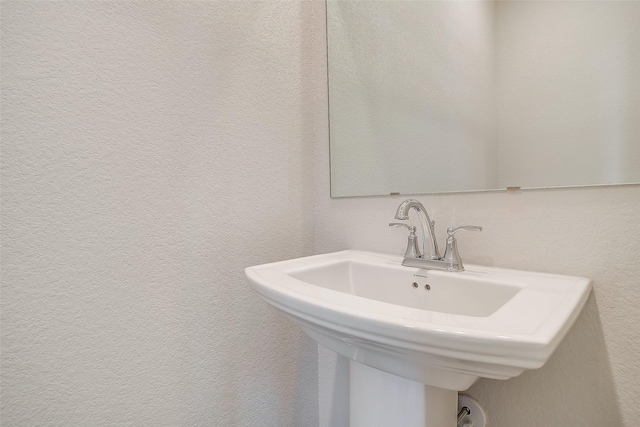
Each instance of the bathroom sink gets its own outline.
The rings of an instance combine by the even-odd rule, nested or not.
[[[521,374],[524,370],[539,368],[548,360],[579,314],[591,289],[590,281],[586,278],[468,265],[465,272],[434,271],[402,266],[402,257],[349,250],[250,267],[245,271],[251,285],[266,301],[279,309],[300,326],[313,339],[336,352],[364,365],[407,379],[434,387],[450,390],[465,390],[479,378],[507,379]]]
[[[325,264],[288,272],[289,276],[309,284],[360,297],[415,309],[470,316],[484,317],[489,316],[519,292],[521,288],[504,281],[490,281],[479,275],[440,274],[432,272],[426,277],[425,271],[421,276],[414,276],[415,270],[399,266],[360,262],[356,260]],[[422,287],[422,291],[415,290]]]

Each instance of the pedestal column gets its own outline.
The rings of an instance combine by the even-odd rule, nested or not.
[[[385,427],[392,426],[415,427],[456,427],[456,423],[458,392],[430,386],[387,373],[350,360],[350,427]]]

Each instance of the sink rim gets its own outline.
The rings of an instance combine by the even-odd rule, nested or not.
[[[466,264],[467,271],[458,273],[444,272],[401,266],[402,257],[354,250],[345,250],[245,268],[245,272],[253,288],[267,301],[298,321],[306,331],[314,325],[344,344],[348,337],[385,348],[389,351],[427,354],[431,356],[465,361],[474,364],[494,364],[505,368],[532,369],[543,366],[577,318],[591,290],[591,280],[581,277],[532,272]],[[443,313],[399,306],[317,286],[292,277],[288,273],[309,266],[327,265],[345,260],[385,264],[392,268],[413,271],[415,275],[427,273],[430,277],[453,274],[472,276],[478,274],[493,275],[497,277],[519,277],[523,282],[521,291],[488,317],[480,317]],[[505,379],[497,372],[480,376]],[[538,283],[539,279],[550,281],[554,285]],[[537,316],[522,316],[523,311]],[[536,306],[545,313],[536,313]]]

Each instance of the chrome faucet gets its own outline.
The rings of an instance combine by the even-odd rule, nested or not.
[[[437,260],[441,259],[437,243],[434,232],[435,221],[432,221],[425,207],[418,201],[414,199],[407,199],[401,203],[397,209],[395,216],[395,219],[402,220],[409,220],[409,210],[413,208],[417,213],[420,220],[422,235],[422,258]],[[427,252],[427,240],[429,251]],[[427,236],[427,228],[428,230],[428,239]]]
[[[404,226],[408,228],[410,232],[409,238],[402,265],[412,267],[453,271],[464,271],[464,267],[458,251],[455,235],[456,231],[482,231],[482,227],[476,226],[462,226],[455,228],[450,227],[447,231],[448,235],[444,257],[441,257],[439,251],[434,231],[435,222],[431,220],[427,211],[421,203],[414,199],[408,199],[401,203],[396,212],[395,218],[399,220],[405,220],[409,219],[408,213],[411,208],[415,209],[419,216],[422,232],[422,253],[417,248],[415,232],[415,227],[400,223],[390,223],[389,226]],[[428,253],[427,250],[427,236],[429,237],[428,242]]]

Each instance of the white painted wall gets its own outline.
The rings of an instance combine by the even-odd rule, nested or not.
[[[271,309],[250,290],[242,272],[245,266],[313,253],[313,126],[310,106],[312,31],[307,2],[2,2],[2,424],[9,426],[56,425],[314,426],[318,424],[316,344]]]
[[[6,425],[217,425],[340,426],[346,423],[345,363],[314,344],[249,291],[241,270],[246,265],[347,248],[402,253],[406,236],[386,226],[402,197],[330,199],[323,15],[315,4],[289,2],[145,3],[48,3],[4,2],[2,12],[2,419]],[[440,237],[448,224],[480,224],[484,233],[461,236],[461,253],[468,262],[580,275],[593,278],[595,290],[576,326],[547,366],[509,381],[481,381],[469,391],[488,408],[492,426],[632,426],[640,416],[639,313],[640,186],[499,193],[419,196],[435,217]]]

